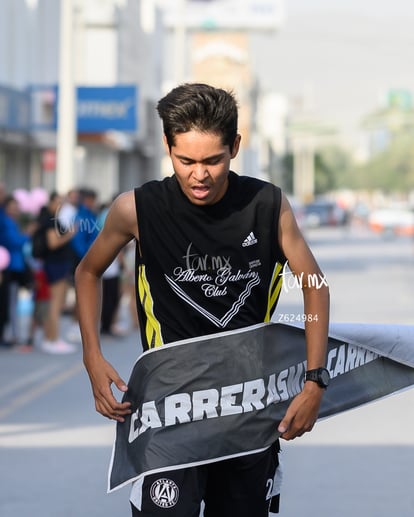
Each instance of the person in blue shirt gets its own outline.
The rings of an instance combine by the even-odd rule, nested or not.
[[[10,253],[10,261],[7,272],[9,284],[7,297],[9,308],[9,317],[11,333],[11,343],[14,344],[18,343],[20,336],[19,336],[18,313],[17,309],[19,288],[28,286],[28,274],[29,270],[25,258],[23,249],[25,244],[30,241],[30,236],[35,226],[29,224],[24,233],[19,225],[20,209],[17,201],[12,195],[6,197],[3,206],[3,214],[0,216],[2,221],[2,226],[0,234],[0,245],[4,246]]]
[[[90,189],[84,189],[80,191],[80,203],[74,221],[77,228],[77,231],[71,242],[71,246],[76,255],[77,263],[82,259],[94,241],[99,232],[99,227],[97,217],[98,208],[97,203],[97,195],[95,191]]]
[[[99,232],[98,211],[98,197],[96,192],[92,189],[83,188],[78,190],[79,195],[77,212],[73,219],[73,225],[77,230],[70,243],[70,247],[72,251],[71,263],[71,275],[70,282],[73,283],[73,277],[75,269],[81,260],[85,255],[96,238]],[[76,305],[71,315],[73,320],[66,334],[66,339],[70,342],[76,343],[81,341]]]
[[[9,272],[7,270],[0,271],[0,347],[7,347],[11,345],[4,339],[4,331],[9,319],[9,305],[8,301],[9,297]],[[3,204],[7,194],[4,183],[0,183],[0,240],[4,235],[5,230],[4,227],[4,216],[5,216]]]

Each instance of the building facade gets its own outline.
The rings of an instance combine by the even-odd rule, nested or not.
[[[3,0],[0,5],[0,180],[6,183],[9,189],[43,187],[50,191],[60,184],[57,155],[58,149],[58,132],[68,119],[59,120],[58,109],[62,87],[62,51],[69,52],[74,99],[74,144],[72,154],[71,187],[86,186],[96,189],[102,201],[109,200],[114,194],[160,176],[161,145],[160,130],[155,104],[161,94],[162,74],[162,49],[163,33],[160,13],[154,8],[148,10],[148,3],[139,0]],[[61,10],[67,1],[71,9],[71,47],[63,49],[61,43]]]

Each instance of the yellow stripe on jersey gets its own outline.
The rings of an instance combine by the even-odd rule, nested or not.
[[[138,291],[139,299],[144,311],[146,317],[145,326],[145,334],[149,348],[154,348],[162,345],[163,341],[161,335],[161,330],[159,322],[155,316],[153,310],[153,302],[148,281],[146,277],[145,266],[141,264],[138,270]]]
[[[268,295],[268,302],[266,314],[264,322],[269,322],[279,297],[283,281],[283,276],[280,275],[280,273],[283,268],[283,264],[277,262],[275,266],[269,288]]]

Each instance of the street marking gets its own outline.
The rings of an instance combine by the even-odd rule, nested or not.
[[[0,425],[0,448],[17,448],[21,449],[26,448],[62,448],[86,446],[89,447],[112,447],[115,435],[115,422],[110,422],[97,425],[87,425],[78,427],[62,428],[57,424],[50,424]]]
[[[54,387],[64,382],[82,371],[84,367],[82,362],[80,361],[71,368],[63,372],[59,373],[33,389],[29,392],[19,396],[11,400],[10,403],[0,410],[0,419],[5,418],[18,409],[51,390]]]
[[[39,370],[37,370],[28,375],[16,380],[15,381],[4,386],[0,391],[0,398],[4,397],[12,392],[20,390],[21,388],[25,388],[31,384],[39,380],[49,376],[61,367],[58,364],[53,367],[49,366]]]

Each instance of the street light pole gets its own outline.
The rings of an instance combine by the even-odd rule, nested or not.
[[[64,194],[74,186],[74,155],[76,132],[76,123],[75,108],[76,104],[73,71],[73,0],[60,0],[60,36],[59,59],[59,80],[58,103],[57,151],[56,189],[59,193]]]
[[[186,70],[186,0],[179,0],[177,7],[177,18],[174,30],[174,75],[175,85],[181,84],[185,80]]]

